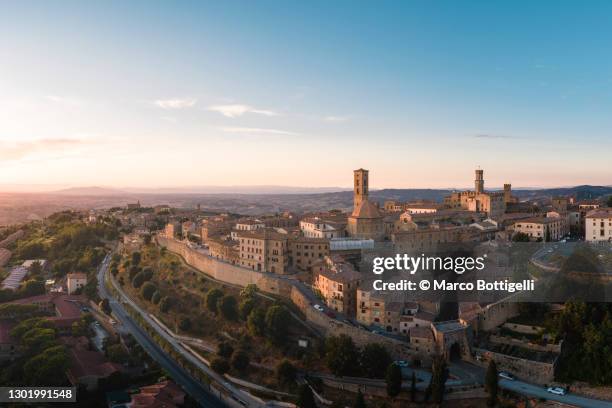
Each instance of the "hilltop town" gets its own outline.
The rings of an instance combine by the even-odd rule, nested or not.
[[[611,281],[612,200],[605,196],[587,200],[567,195],[531,200],[515,196],[509,183],[499,190],[486,190],[484,169],[476,169],[473,190],[450,191],[442,200],[380,201],[371,197],[369,170],[354,170],[352,210],[288,211],[250,216],[227,211],[159,205],[148,207],[137,200],[123,207],[60,212],[46,219],[4,227],[0,239],[0,265],[2,273],[0,337],[3,362],[29,365],[28,354],[50,349],[24,349],[27,330],[46,330],[56,354],[61,349],[62,364],[49,367],[94,400],[102,395],[142,407],[154,402],[178,407],[188,401],[223,401],[225,405],[268,406],[312,399],[317,406],[348,406],[361,399],[369,406],[393,406],[446,401],[479,405],[492,400],[507,404],[528,404],[530,399],[558,401],[569,406],[605,406],[612,397],[603,386],[612,384],[608,365],[602,361],[598,377],[576,369],[611,341],[607,308],[575,302],[527,303],[511,296],[492,301],[447,299],[437,296],[422,297],[374,290],[368,261],[374,253],[431,254],[468,247],[495,260],[495,274],[511,280],[520,272],[542,282],[561,276],[565,279],[583,279],[592,273],[601,287]],[[565,320],[586,321],[598,310],[601,317],[591,322],[591,332],[570,332]],[[122,380],[142,387],[139,395],[116,392]],[[171,374],[161,382],[142,381],[155,375],[156,366]],[[595,332],[600,336],[589,350],[582,349],[581,341]],[[30,373],[22,378],[36,384],[42,374]],[[526,256],[513,251],[522,245],[529,250]],[[15,373],[2,372],[6,382]]]

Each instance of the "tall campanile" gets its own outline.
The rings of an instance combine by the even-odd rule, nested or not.
[[[369,191],[368,184],[368,170],[363,169],[354,170],[354,211],[364,200],[368,200],[368,195]]]
[[[483,172],[485,172],[481,169],[476,169],[475,172],[475,192],[478,193],[483,193],[484,191],[484,181]]]

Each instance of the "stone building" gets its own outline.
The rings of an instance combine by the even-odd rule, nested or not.
[[[589,242],[612,242],[612,209],[608,208],[604,208],[602,209],[598,209],[587,213],[585,220],[585,239]]]
[[[233,217],[220,215],[222,216],[216,216],[205,218],[201,223],[201,238],[203,243],[207,242],[211,237],[219,236],[229,234],[233,226],[235,221]]]
[[[362,169],[354,170],[354,208],[352,214],[348,217],[347,230],[349,236],[364,239],[372,239],[380,241],[384,238],[384,233],[383,216],[379,210],[378,206],[369,201],[369,181],[368,170]]]
[[[236,264],[240,262],[239,242],[231,239],[217,236],[215,236],[208,239],[209,251],[210,256],[214,258],[228,262],[232,264]]]
[[[237,231],[237,240],[240,244],[239,251],[240,265],[257,271],[283,274],[287,272],[288,262],[288,235],[280,233],[271,228],[260,228],[255,230]]]
[[[353,266],[339,257],[326,257],[324,263],[322,270],[316,272],[313,283],[313,287],[319,291],[324,298],[328,307],[334,310],[345,314],[350,317],[354,317],[356,310],[356,293],[361,283],[363,278],[362,274],[355,270]]]
[[[391,237],[394,247],[398,253],[407,253],[413,251],[428,251],[435,250],[438,246],[450,243],[467,242],[474,242],[480,240],[481,236],[479,232],[466,225],[462,226],[433,224],[427,227],[393,233]]]
[[[514,224],[512,228],[515,234],[520,232],[529,236],[530,240],[557,241],[569,233],[569,227],[566,217],[534,217],[520,221]]]
[[[490,217],[496,219],[500,217],[504,214],[507,203],[511,203],[517,201],[512,197],[511,190],[511,184],[504,185],[504,191],[500,192],[487,192],[484,188],[484,170],[478,168],[475,172],[475,189],[473,190],[452,192],[450,196],[445,197],[444,204],[450,208],[459,208],[479,212],[484,212]]]
[[[311,238],[302,236],[299,236],[289,239],[288,246],[289,266],[302,270],[310,270],[318,262],[323,262],[324,258],[330,254],[330,247],[329,240],[321,238]]]

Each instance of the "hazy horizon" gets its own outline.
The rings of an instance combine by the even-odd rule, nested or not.
[[[159,186],[149,187],[127,186],[81,185],[14,185],[0,184],[0,193],[66,193],[72,190],[93,190],[98,189],[119,194],[170,194],[174,192],[178,194],[290,194],[319,193],[352,191],[352,186],[296,186],[274,185],[195,185]],[[375,191],[392,189],[403,190],[424,190],[428,189],[435,190],[462,190],[473,189],[472,185],[466,186],[424,187],[388,187],[380,188],[371,186],[370,191]],[[532,190],[566,188],[580,187],[584,185],[555,185],[553,186],[513,186],[513,190]],[[502,190],[503,186],[485,186],[489,190]],[[586,184],[595,187],[612,187],[611,185],[602,185]]]

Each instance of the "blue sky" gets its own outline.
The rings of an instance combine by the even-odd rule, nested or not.
[[[612,3],[606,2],[324,2],[142,2],[13,2],[2,5],[0,27],[0,184],[26,184],[140,186],[240,185],[349,186],[352,168],[370,168],[373,187],[461,187],[470,185],[475,166],[484,167],[487,185],[552,186],[579,184],[612,184]]]

